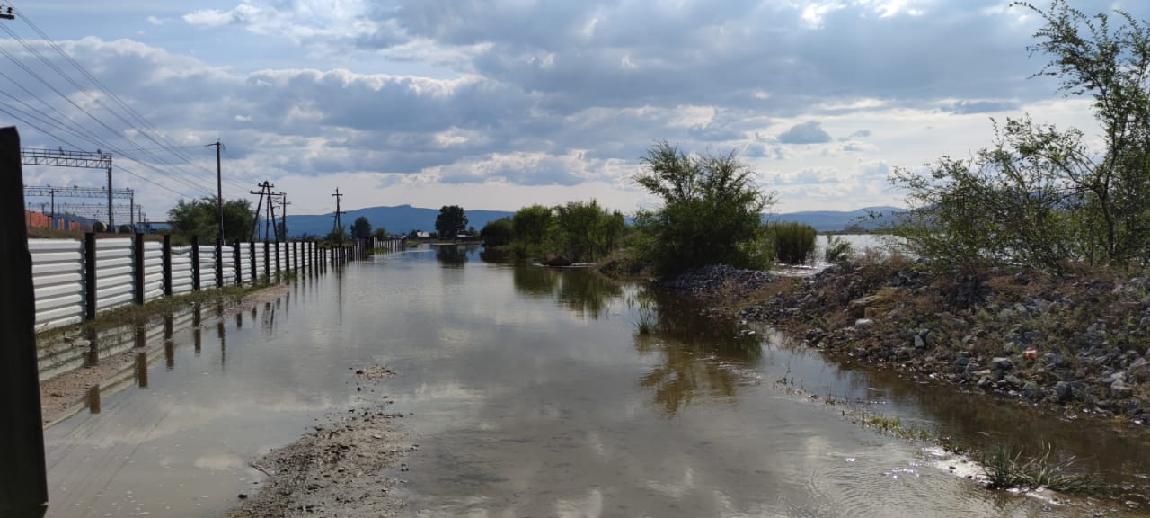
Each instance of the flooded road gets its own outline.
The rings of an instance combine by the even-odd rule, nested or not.
[[[381,256],[311,279],[304,276],[282,297],[251,312],[219,317],[205,308],[204,328],[174,331],[163,354],[119,388],[102,393],[97,413],[83,411],[46,430],[53,516],[219,516],[236,504],[238,493],[252,494],[262,476],[248,464],[269,450],[290,443],[326,413],[393,400],[392,411],[411,415],[396,422],[420,449],[405,459],[410,471],[398,472],[411,516],[1053,516],[1074,514],[1032,498],[991,492],[950,474],[918,445],[851,424],[824,396],[875,402],[873,410],[950,435],[965,444],[1024,438],[1050,440],[1079,454],[1083,462],[1132,481],[1146,471],[1150,448],[1143,439],[1086,427],[1067,432],[1054,421],[980,399],[910,385],[887,374],[853,371],[823,360],[818,353],[739,332],[734,326],[698,320],[693,309],[663,302],[652,335],[638,335],[637,322],[662,301],[636,287],[616,284],[585,271],[561,272],[485,262],[478,249],[443,248]],[[384,364],[398,374],[379,385],[382,393],[356,390],[353,368]],[[800,387],[819,399],[793,394]]]

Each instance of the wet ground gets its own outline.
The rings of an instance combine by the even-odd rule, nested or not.
[[[171,346],[119,390],[102,393],[96,413],[83,411],[46,430],[53,516],[220,516],[238,503],[237,495],[256,492],[264,474],[248,466],[269,451],[296,440],[327,414],[383,406],[406,416],[395,423],[418,449],[386,476],[402,480],[397,491],[407,503],[401,514],[429,516],[1071,516],[1083,509],[1048,505],[1036,498],[991,492],[947,472],[923,446],[854,425],[825,396],[865,402],[867,411],[900,417],[904,423],[930,428],[972,448],[1009,441],[1029,446],[1048,441],[1087,467],[1144,493],[1150,447],[1140,435],[1118,433],[1100,425],[1066,424],[983,398],[905,383],[889,373],[876,374],[824,361],[817,353],[695,317],[693,309],[583,271],[554,271],[485,262],[479,250],[444,248],[380,256],[313,279],[304,275],[287,294],[254,310],[172,333]],[[384,364],[396,374],[366,389],[356,381],[355,368]],[[637,322],[653,317],[655,333],[638,335]],[[796,387],[820,399],[794,394]]]

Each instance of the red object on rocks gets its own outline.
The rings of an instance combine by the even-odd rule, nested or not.
[[[1023,355],[1026,360],[1030,360],[1032,361],[1037,359],[1038,353],[1037,349],[1034,348],[1030,348],[1024,351]]]

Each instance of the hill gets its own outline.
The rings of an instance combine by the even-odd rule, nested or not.
[[[837,231],[856,224],[868,229],[884,226],[892,221],[892,216],[903,210],[893,207],[873,207],[850,211],[805,211],[764,215],[764,221],[793,221],[808,224],[820,231]],[[366,217],[374,228],[383,227],[392,233],[406,233],[411,230],[433,231],[438,209],[413,207],[409,205],[372,207],[347,211],[342,218],[345,227],[350,226],[355,219],[361,216]],[[332,230],[333,212],[321,215],[288,215],[289,233],[294,237],[305,235],[325,235]],[[466,209],[470,226],[480,229],[489,221],[513,215],[513,211]],[[870,214],[877,214],[883,217],[874,220]]]
[[[802,211],[764,215],[764,221],[784,221],[797,222],[809,225],[820,231],[837,231],[842,230],[849,226],[856,225],[866,229],[873,229],[889,225],[897,221],[898,215],[905,210],[894,207],[882,206],[846,211]]]
[[[383,227],[393,234],[406,233],[412,230],[434,231],[434,225],[439,209],[419,208],[408,205],[390,207],[384,206],[350,210],[343,214],[343,226],[348,227],[360,216],[366,217],[374,228]],[[334,212],[321,215],[288,215],[287,220],[289,234],[295,238],[304,234],[324,236],[332,230]],[[480,210],[465,209],[470,226],[480,229],[489,221],[513,215],[512,211]]]

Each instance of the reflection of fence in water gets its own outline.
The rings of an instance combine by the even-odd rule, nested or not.
[[[60,374],[97,363],[101,360],[141,346],[148,349],[163,345],[168,325],[164,317],[151,322],[140,329],[135,326],[121,326],[93,333],[84,334],[80,332],[60,334],[40,341],[38,349],[38,360],[42,381],[52,379]],[[171,315],[171,332],[177,332],[191,327],[194,321],[192,308],[186,308]]]

